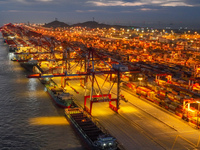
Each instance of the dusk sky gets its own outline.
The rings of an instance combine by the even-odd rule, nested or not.
[[[157,26],[189,26],[200,27],[200,0],[0,0],[0,25],[11,22],[12,23],[18,22],[22,22],[27,23],[28,21],[31,23],[47,23],[53,21],[56,17],[60,21],[70,24],[83,22],[88,21],[92,21],[94,16],[94,20],[100,23],[115,24],[131,25],[152,26],[156,25]]]

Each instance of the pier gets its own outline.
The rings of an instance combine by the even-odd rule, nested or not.
[[[91,34],[90,29],[73,28],[65,30],[61,28],[55,29],[48,29],[37,26],[30,26],[23,24],[7,24],[2,27],[1,31],[6,43],[13,54],[12,60],[18,61],[24,67],[32,71],[28,78],[48,79],[50,81],[48,84],[53,87],[58,87],[72,94],[74,98],[74,102],[89,114],[93,116],[97,122],[107,130],[109,134],[116,138],[122,149],[192,149],[199,148],[199,89],[199,65],[197,59],[199,55],[199,42],[193,43],[186,53],[185,51],[186,43],[175,46],[169,42],[164,44],[157,41],[145,41],[138,38],[132,39],[121,38],[117,39],[101,33],[107,29],[94,29]],[[196,59],[184,57],[193,51]],[[200,36],[196,33],[189,37],[199,40]],[[154,52],[157,47],[162,48],[162,53]],[[165,49],[172,51],[169,54]],[[107,31],[112,32],[113,28]],[[170,40],[171,36],[165,39]],[[196,49],[191,49],[191,47],[196,47]]]

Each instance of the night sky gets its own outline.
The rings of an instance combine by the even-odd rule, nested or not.
[[[12,23],[18,22],[22,22],[27,23],[28,21],[31,23],[47,23],[53,21],[56,17],[60,21],[70,24],[78,23],[88,21],[92,21],[94,16],[94,20],[100,23],[113,24],[130,25],[151,26],[157,27],[166,26],[174,26],[191,27],[200,28],[200,0],[0,0],[0,25],[11,22]]]

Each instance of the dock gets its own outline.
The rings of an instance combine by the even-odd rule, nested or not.
[[[170,40],[172,35],[163,36],[159,41],[160,32],[157,32],[157,37],[155,41],[150,38],[156,35],[152,33],[149,39],[138,37],[131,39],[127,39],[115,37],[111,37],[111,33],[115,30],[98,29],[94,30],[79,28],[61,29],[59,28],[55,30],[38,26],[31,26],[23,24],[10,24],[5,25],[1,28],[2,34],[9,48],[9,51],[13,53],[13,59],[32,72],[26,77],[31,78],[48,79],[50,85],[58,87],[74,95],[74,102],[88,114],[113,137],[117,140],[122,149],[128,150],[133,149],[141,150],[146,149],[158,150],[167,149],[199,149],[200,134],[199,130],[200,124],[199,116],[200,112],[199,100],[200,86],[199,58],[200,54],[198,50],[200,46],[197,42],[193,42],[189,45],[197,49],[190,48],[184,40],[180,44],[180,39]],[[196,39],[200,40],[199,34],[190,35],[191,39]],[[128,34],[138,34],[138,31],[132,30]],[[144,37],[150,33],[141,33]],[[188,58],[189,53],[192,57]],[[187,52],[185,49],[187,45]]]

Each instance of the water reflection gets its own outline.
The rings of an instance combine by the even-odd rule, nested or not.
[[[44,85],[41,84],[38,79],[30,79],[26,78],[27,72],[22,68],[18,62],[14,62],[10,60],[8,53],[8,47],[1,45],[2,41],[0,33],[0,97],[0,136],[0,150],[51,150],[66,149],[81,150],[83,149],[79,141],[73,131],[64,117],[64,110],[56,108],[52,101],[48,95],[44,90]]]
[[[30,78],[28,83],[29,91],[36,91],[36,87],[38,86],[38,80],[34,78]]]
[[[65,117],[38,117],[36,118],[30,118],[29,123],[32,125],[69,125],[69,121],[68,123]]]
[[[8,58],[9,60],[13,59],[15,55],[13,54],[15,53],[8,53]]]

